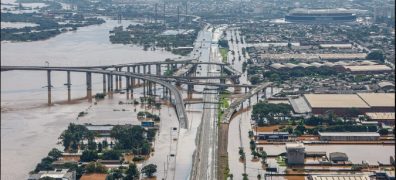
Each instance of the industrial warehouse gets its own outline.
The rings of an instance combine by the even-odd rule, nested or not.
[[[290,63],[274,63],[268,66],[274,71],[281,70],[299,68],[320,68],[324,67],[331,68],[337,70],[341,72],[346,72],[354,74],[378,74],[386,72],[391,72],[392,70],[393,69],[386,65],[380,64],[374,61],[365,60],[363,61],[343,61],[331,62],[327,61],[323,62],[301,63],[296,64]]]
[[[304,94],[302,98],[306,101],[301,102],[297,105],[293,106],[294,111],[298,112],[299,106],[309,106],[310,113],[318,115],[320,114],[324,114],[331,111],[340,116],[346,115],[352,108],[356,110],[361,114],[369,113],[390,113],[394,112],[395,104],[394,99],[396,94],[392,93],[359,93],[355,94]],[[375,115],[369,114],[373,117]],[[290,101],[294,101],[291,98]],[[290,104],[296,104],[295,102]]]

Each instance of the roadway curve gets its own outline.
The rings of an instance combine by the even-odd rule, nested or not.
[[[222,119],[222,123],[229,123],[231,119],[232,116],[236,110],[236,108],[240,106],[243,102],[249,98],[250,98],[258,92],[264,89],[272,84],[271,82],[265,82],[267,83],[263,83],[257,86],[241,97],[237,99],[230,104],[229,108],[225,110],[224,115]]]
[[[176,114],[177,112],[180,127],[186,129],[188,128],[188,121],[186,113],[182,96],[177,88],[171,84],[166,82],[161,79],[154,77],[147,77],[143,75],[139,75],[131,73],[125,72],[113,71],[98,69],[84,69],[64,67],[51,67],[29,66],[1,66],[1,71],[19,70],[28,71],[45,71],[49,70],[54,71],[59,71],[82,72],[87,72],[99,74],[106,74],[122,76],[140,79],[160,84],[168,88],[174,96],[175,100],[174,104],[176,109]]]

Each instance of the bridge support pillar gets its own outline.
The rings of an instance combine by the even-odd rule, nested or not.
[[[70,71],[67,71],[67,84],[68,98],[68,102],[72,101],[71,100],[71,82],[70,75]]]
[[[165,88],[162,84],[162,98],[165,99]]]
[[[137,69],[137,73],[140,74],[141,70],[140,71],[140,66],[138,64]],[[139,85],[140,85],[140,81],[142,80],[138,79],[137,80],[136,84]]]
[[[52,88],[51,81],[51,70],[47,70],[47,81],[48,97],[48,106],[51,106],[52,105],[51,94],[51,86]]]
[[[147,81],[146,80],[147,86],[147,95],[149,95],[150,97],[151,93],[151,82]]]
[[[151,74],[151,65],[148,65],[148,74]]]
[[[92,102],[92,83],[91,72],[87,72],[86,75],[87,90],[87,94],[88,102]]]
[[[108,92],[109,98],[112,98],[113,94],[113,90],[112,92],[113,88],[112,90],[113,86],[112,84],[113,82],[113,78],[111,74],[108,74],[108,79],[107,77],[108,81]]]
[[[256,103],[260,102],[259,101],[259,92],[257,92],[256,95],[257,99],[256,97]]]
[[[103,74],[103,94],[106,95],[106,74]]]
[[[133,78],[131,78],[130,86],[131,96],[130,96],[132,100],[133,98],[134,89],[135,83],[134,85],[135,79]]]
[[[115,77],[115,89],[117,92],[119,88],[118,84],[119,86],[119,80],[118,82],[119,78],[118,80],[118,75],[114,75]],[[118,71],[118,68],[116,68],[115,71]]]
[[[111,81],[110,85],[111,97],[113,97],[114,89],[114,78],[112,74],[111,75]]]
[[[154,95],[153,90],[154,83],[150,82],[150,86],[149,84],[150,90],[150,95]]]
[[[157,64],[156,67],[156,75],[159,76],[161,75],[161,64]]]
[[[188,99],[192,99],[193,94],[194,86],[193,84],[188,84],[187,97]]]
[[[171,91],[167,91],[169,92],[169,101],[172,105],[172,96]]]
[[[129,99],[130,97],[130,93],[129,95],[130,91],[130,78],[128,75],[126,78],[126,98]]]
[[[156,88],[156,83],[153,83],[154,95],[155,97],[157,95]]]
[[[119,78],[119,90],[122,90],[122,76],[118,76]],[[123,71],[122,70],[122,66],[120,69],[119,67],[119,72]]]
[[[146,83],[144,79],[143,81],[143,94],[145,98],[146,96]]]
[[[109,97],[111,96],[110,93],[110,85],[111,81],[110,74],[107,74],[107,82],[108,80],[107,85],[107,90]]]

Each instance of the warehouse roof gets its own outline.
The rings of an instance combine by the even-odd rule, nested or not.
[[[273,68],[278,69],[286,67],[285,66],[279,63],[276,63],[269,65]]]
[[[373,107],[395,107],[395,94],[393,93],[358,93],[357,95],[370,106]]]
[[[367,112],[366,115],[370,118],[368,119],[375,120],[395,120],[395,112]]]
[[[354,137],[358,136],[363,137],[361,136],[368,137],[378,137],[380,136],[379,133],[375,132],[319,132],[319,135],[322,136],[339,136],[337,137],[342,136],[342,137],[345,136],[356,136]]]
[[[334,175],[328,174],[326,175],[310,175],[310,179],[313,180],[370,180],[370,177],[367,175],[361,175],[353,174],[355,175],[344,174],[340,174]]]
[[[391,68],[385,65],[347,65],[343,66],[344,68],[349,70],[353,72],[366,71],[387,71],[392,70]]]
[[[284,64],[284,65],[289,68],[294,68],[299,66],[296,65],[291,63],[288,63]]]
[[[369,107],[360,97],[355,94],[304,94],[304,96],[311,108],[322,108],[320,107],[327,108],[369,108]]]
[[[304,144],[302,143],[297,143],[299,142],[295,143],[287,143],[286,145],[286,149],[305,149]]]

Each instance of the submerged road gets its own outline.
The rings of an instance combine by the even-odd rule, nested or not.
[[[197,148],[195,152],[191,176],[191,180],[213,180],[217,179],[217,154],[218,128],[217,124],[218,120],[217,109],[218,111],[218,105],[213,103],[205,103],[203,107],[203,111],[202,120],[198,132],[196,141],[197,143]],[[207,52],[203,53],[200,60],[204,62],[207,61],[216,63],[221,61],[221,57],[219,55],[217,42],[221,34],[221,30],[217,29],[212,33],[212,27],[204,31],[212,40],[212,43],[204,43],[206,49],[207,47]],[[209,85],[204,89],[203,102],[218,102],[218,89],[209,89]],[[210,77],[213,76],[220,76],[220,69],[213,65],[208,65],[207,68],[206,76]],[[212,84],[220,83],[220,79],[209,79],[204,82]]]

